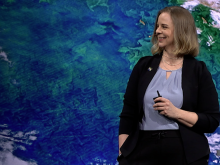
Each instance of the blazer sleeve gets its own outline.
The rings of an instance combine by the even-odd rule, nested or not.
[[[144,62],[144,59],[148,57],[142,57],[137,63],[134,67],[129,79],[124,97],[123,103],[124,103],[122,111],[119,117],[120,117],[119,131],[119,135],[122,134],[126,134],[130,135],[131,132],[134,131],[138,122],[138,101],[137,94],[139,78],[141,73],[141,69]]]
[[[214,132],[219,125],[220,117],[219,108],[218,95],[215,86],[213,82],[212,77],[206,66],[204,62],[200,61],[202,67],[199,78],[198,95],[198,103],[197,101],[198,106],[196,113],[198,116],[198,120],[192,128],[193,129],[198,132],[206,133],[210,133]]]

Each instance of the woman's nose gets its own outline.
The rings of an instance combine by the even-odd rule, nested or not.
[[[157,27],[156,32],[156,34],[160,34],[161,32],[161,31],[160,27]]]

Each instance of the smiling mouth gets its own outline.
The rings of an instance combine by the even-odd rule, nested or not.
[[[167,38],[165,37],[158,37],[159,40]]]

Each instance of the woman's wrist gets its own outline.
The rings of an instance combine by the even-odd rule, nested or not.
[[[178,117],[175,119],[182,123],[188,126],[188,127],[192,127],[197,121],[198,119],[198,115],[194,112],[187,111],[185,110],[179,109],[179,110],[176,116]]]
[[[176,112],[177,112],[176,115],[175,119],[177,119],[175,120],[181,119],[182,111],[184,110],[177,108],[175,109],[177,109]]]

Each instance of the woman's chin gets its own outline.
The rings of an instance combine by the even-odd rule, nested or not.
[[[164,48],[166,46],[162,45],[159,44],[159,46],[158,44],[159,48]]]

